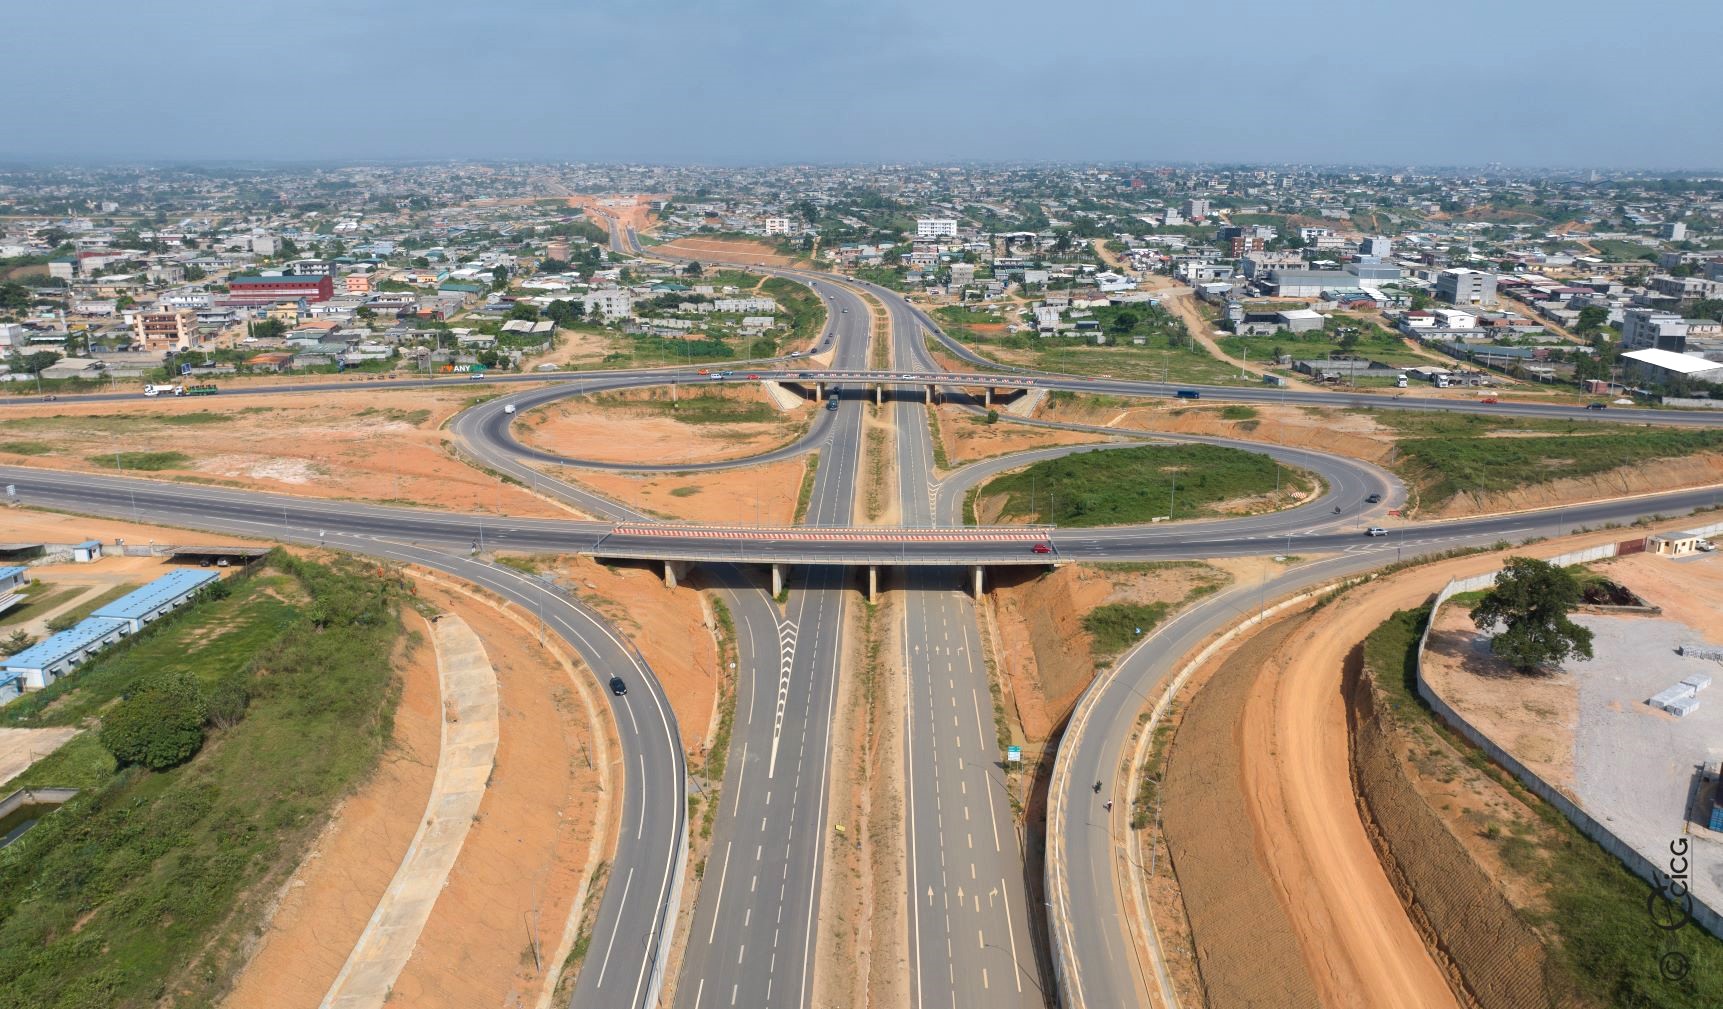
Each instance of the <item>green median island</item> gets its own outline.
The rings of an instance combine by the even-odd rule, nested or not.
[[[5,787],[76,788],[78,793],[0,851],[0,1007],[77,1007],[212,1006],[218,1004],[281,887],[339,802],[371,773],[390,738],[399,689],[393,663],[405,644],[399,610],[405,589],[371,564],[343,558],[319,563],[276,552],[251,573],[226,579],[184,608],[105,649],[50,686],[0,708],[0,726],[83,726],[84,731]]]
[[[1129,448],[1095,450],[1042,461],[995,479],[980,487],[974,509],[980,523],[1024,522],[1084,527],[1148,523],[1162,518],[1183,519],[1258,513],[1291,505],[1315,488],[1315,477],[1259,453],[1210,445],[1155,445]]]

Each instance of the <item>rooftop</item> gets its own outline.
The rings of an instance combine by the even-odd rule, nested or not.
[[[125,621],[107,617],[89,617],[70,629],[55,634],[35,645],[0,661],[0,671],[22,671],[49,667],[111,634],[127,627]]]
[[[1723,364],[1695,356],[1659,349],[1650,348],[1623,353],[1623,358],[1669,371],[1687,375],[1723,371]]]
[[[132,592],[94,611],[93,616],[108,617],[125,620],[138,619],[218,578],[217,572],[201,570],[180,570],[171,572]]]

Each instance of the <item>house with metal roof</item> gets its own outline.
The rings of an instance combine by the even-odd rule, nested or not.
[[[219,579],[218,572],[206,570],[176,570],[156,579],[150,583],[95,610],[91,616],[121,620],[127,624],[127,633],[136,633],[162,616],[184,605],[209,584]]]
[[[21,676],[26,689],[40,689],[46,687],[104,648],[125,636],[128,626],[124,620],[91,616],[78,624],[16,654],[0,660],[0,680]]]
[[[0,566],[0,612],[4,612],[23,601],[22,589],[28,583],[27,569],[21,566]]]

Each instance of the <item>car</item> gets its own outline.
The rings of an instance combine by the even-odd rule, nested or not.
[[[793,359],[802,357],[804,352],[800,351],[793,351],[788,354],[789,358]]]
[[[1050,544],[1043,542],[1037,542],[1032,547],[1032,552],[1036,554],[1049,554],[1053,551]]]
[[[711,373],[709,368],[701,368],[698,370],[698,374],[703,376]]]
[[[1483,404],[1494,404],[1499,403],[1499,398],[1494,395],[1481,397],[1479,402]]]
[[[747,377],[750,380],[759,380],[760,376],[756,373],[749,373]]]
[[[1385,537],[1389,534],[1385,528],[1377,526],[1371,526],[1366,531],[1366,535],[1370,537]]]
[[[625,696],[628,692],[628,688],[626,682],[619,676],[612,676],[609,681],[609,687],[614,696]]]
[[[1586,409],[1591,410],[1604,410],[1608,408],[1608,404],[1603,402],[1595,402],[1587,404]]]
[[[721,372],[721,377],[729,378],[734,376],[734,370],[725,370]]]
[[[708,375],[710,380],[721,381],[724,377],[721,373],[713,372]]]
[[[1383,495],[1379,493],[1372,493],[1366,497],[1367,503],[1374,504],[1380,503],[1383,499]]]
[[[843,315],[844,314],[849,314],[849,310],[848,308],[844,308],[841,310]]]

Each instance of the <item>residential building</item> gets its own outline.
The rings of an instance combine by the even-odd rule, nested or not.
[[[1193,198],[1185,200],[1183,207],[1183,213],[1186,218],[1193,220],[1200,220],[1210,215],[1211,209],[1211,201],[1206,198]]]
[[[973,283],[975,275],[975,265],[968,263],[958,262],[952,264],[950,268],[951,277],[949,285],[952,289],[958,289]]]
[[[1444,269],[1437,275],[1436,294],[1438,299],[1457,305],[1493,305],[1496,300],[1496,278],[1494,274],[1467,268]]]
[[[1665,223],[1660,230],[1660,238],[1671,241],[1685,241],[1687,232],[1686,223],[1679,221]]]
[[[632,295],[628,291],[616,288],[606,288],[587,292],[583,299],[584,310],[590,315],[596,310],[606,320],[624,319],[632,316]]]
[[[69,281],[74,280],[77,273],[78,263],[76,259],[69,257],[55,258],[49,262],[49,277]]]
[[[926,238],[956,237],[958,225],[957,219],[925,217],[916,219],[916,238]]]
[[[764,219],[764,228],[766,236],[785,235],[790,234],[792,227],[791,218],[783,216],[771,216]]]
[[[344,291],[348,294],[367,294],[372,291],[374,277],[373,273],[368,271],[348,273],[342,277]]]
[[[133,317],[133,343],[150,352],[176,351],[188,349],[196,340],[196,313],[188,308],[166,311],[140,312]]]
[[[1626,350],[1654,349],[1679,354],[1685,350],[1689,327],[1686,321],[1676,314],[1649,308],[1630,308],[1624,310],[1621,328],[1621,345]]]
[[[1657,293],[1680,300],[1708,300],[1723,299],[1723,280],[1711,279],[1697,276],[1681,277],[1669,275],[1654,275],[1647,280],[1647,287]]]
[[[1359,255],[1378,259],[1386,259],[1392,255],[1392,240],[1386,237],[1366,237],[1359,242],[1358,249]]]
[[[11,565],[0,565],[0,613],[5,611],[25,600],[21,590],[30,582],[26,567]]]
[[[253,305],[271,305],[286,300],[304,300],[315,303],[329,300],[334,294],[332,277],[324,275],[293,275],[233,277],[228,281],[230,292],[227,301],[234,304]]]

